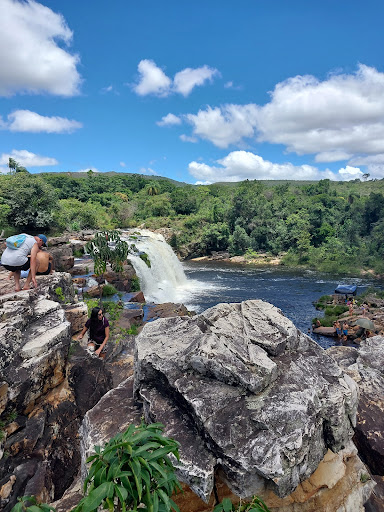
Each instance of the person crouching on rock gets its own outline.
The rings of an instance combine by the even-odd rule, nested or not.
[[[42,246],[47,244],[47,239],[45,235],[40,235],[34,236],[23,234],[24,240],[20,246],[14,249],[7,247],[4,251],[1,257],[1,264],[8,270],[14,273],[15,291],[20,291],[20,275],[22,270],[30,270],[27,280],[23,289],[28,289],[32,280],[33,287],[37,288],[36,274],[37,270],[37,254]]]
[[[47,275],[51,274],[55,271],[54,266],[54,261],[52,255],[45,251],[40,248],[36,255],[36,276]],[[21,278],[28,277],[30,269],[26,271],[22,270],[21,273]],[[13,278],[15,273],[11,272],[7,279]]]
[[[109,338],[109,333],[110,329],[108,320],[104,317],[102,309],[98,307],[92,308],[91,317],[87,321],[83,329],[78,337],[78,340],[82,339],[87,330],[89,329],[89,335],[88,350],[91,352],[95,352],[96,355],[104,359],[106,352],[106,345]]]

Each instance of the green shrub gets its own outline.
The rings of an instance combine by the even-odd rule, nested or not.
[[[115,295],[117,292],[117,290],[113,285],[109,284],[105,284],[102,289],[102,295],[103,297],[107,297]]]
[[[325,316],[339,316],[345,312],[348,311],[348,307],[346,306],[340,305],[337,305],[333,306],[327,306],[325,309]]]
[[[175,476],[173,466],[168,455],[173,454],[179,461],[178,442],[162,435],[163,425],[158,423],[147,425],[143,423],[138,427],[132,425],[123,433],[118,434],[102,447],[95,446],[95,454],[88,458],[86,462],[92,462],[89,472],[84,484],[84,492],[88,493],[75,508],[72,512],[88,512],[95,511],[100,506],[107,508],[111,511],[115,510],[116,505],[123,512],[140,509],[150,512],[168,512],[172,509],[179,512],[178,506],[169,497],[181,487]]]
[[[131,280],[130,286],[130,290],[131,292],[135,292],[140,291],[140,282],[138,277],[137,276],[133,276]]]
[[[339,318],[336,316],[324,316],[324,317],[320,319],[322,326],[327,327],[332,327],[334,322]]]
[[[84,256],[84,252],[78,249],[74,249],[76,250],[73,250],[73,256],[76,258],[82,258]]]
[[[68,302],[65,297],[63,291],[61,287],[57,287],[56,289],[55,287],[55,293],[57,297],[61,304],[62,303],[66,303]]]

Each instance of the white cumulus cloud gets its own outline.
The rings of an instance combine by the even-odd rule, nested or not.
[[[134,91],[139,95],[144,96],[149,94],[153,94],[161,96],[166,96],[169,92],[171,83],[171,79],[151,60],[146,59],[141,61],[138,66],[138,69],[140,76],[139,82],[134,87]]]
[[[28,169],[29,167],[52,166],[59,164],[55,158],[38,155],[26,150],[12,150],[12,153],[4,153],[0,155],[0,165],[8,164],[9,158],[12,158],[17,161],[20,165],[25,167]]]
[[[169,113],[165,116],[163,116],[161,120],[156,123],[159,126],[163,126],[180,125],[182,122],[182,120],[177,116],[171,113]]]
[[[18,92],[39,93],[43,92],[63,96],[72,96],[78,94],[81,82],[81,78],[77,70],[79,59],[78,55],[72,54],[61,47],[70,45],[73,33],[68,27],[64,18],[47,7],[33,0],[20,1],[16,0],[0,0],[0,96],[10,96]]]
[[[3,128],[7,128],[11,131],[16,132],[22,132],[39,133],[43,132],[48,133],[70,133],[82,127],[81,123],[77,121],[55,116],[53,117],[42,116],[34,112],[27,110],[17,110],[8,115],[8,123],[2,123],[4,124]]]
[[[211,108],[209,107],[205,110],[200,110],[196,115],[192,114],[186,114],[185,118],[193,127],[193,134],[203,139],[209,140],[218,147],[225,148],[232,144],[239,143],[244,137],[248,138],[254,136],[257,113],[257,107],[254,105],[244,105],[246,106],[228,104],[221,108]]]
[[[352,179],[361,178],[364,173],[358,168],[350,166],[347,165],[345,168],[342,168],[338,171],[343,181],[347,181]]]
[[[187,68],[175,74],[174,79],[174,90],[181,94],[185,97],[190,94],[194,87],[203,85],[207,81],[212,81],[214,76],[219,74],[218,70],[209,67],[205,65],[205,66],[195,69]]]
[[[354,74],[333,74],[322,81],[313,76],[296,76],[278,84],[270,94],[271,100],[264,105],[251,104],[245,105],[229,104],[215,107],[209,106],[195,114],[188,114],[184,117],[192,126],[194,135],[209,141],[221,148],[225,148],[232,144],[241,144],[245,138],[257,139],[258,141],[284,145],[288,151],[300,154],[314,154],[316,162],[332,162],[346,160],[348,163],[384,153],[384,74],[373,68],[360,64]]]
[[[198,141],[198,139],[196,137],[188,136],[185,134],[181,134],[180,136],[180,140],[182,140],[184,142],[197,143]]]
[[[217,70],[206,65],[196,69],[187,68],[175,74],[174,79],[169,78],[160,67],[158,67],[154,61],[149,59],[144,59],[139,62],[138,66],[139,78],[137,83],[133,85],[133,89],[139,96],[145,96],[151,94],[162,97],[175,93],[181,94],[186,97],[190,94],[194,87],[203,85],[207,81],[212,82],[215,75],[221,75]]]
[[[353,179],[360,178],[363,174],[360,169],[347,166],[336,173],[329,170],[321,171],[316,167],[308,165],[301,165],[297,166],[289,162],[281,163],[274,163],[264,159],[260,156],[248,151],[233,151],[223,158],[216,161],[217,165],[212,166],[194,161],[189,164],[189,171],[191,175],[197,179],[199,183],[211,183],[222,181],[233,182],[258,179],[263,180],[281,180],[285,179],[296,180],[310,180],[329,179],[339,181],[347,181]]]

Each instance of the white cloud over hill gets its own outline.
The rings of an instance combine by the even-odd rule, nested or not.
[[[229,181],[234,182],[248,179],[273,180],[289,179],[290,180],[312,180],[327,179],[345,181],[353,179],[360,178],[363,174],[360,169],[348,166],[336,173],[329,170],[323,172],[313,166],[307,165],[296,166],[291,163],[275,163],[265,160],[260,156],[248,151],[235,151],[230,153],[222,159],[217,160],[217,166],[212,166],[194,161],[189,164],[189,173],[201,183],[212,183],[220,181]]]
[[[11,153],[4,153],[0,155],[0,165],[7,165],[10,157],[17,161],[20,165],[26,167],[27,169],[30,167],[51,166],[59,164],[55,158],[38,155],[26,150],[12,150]]]
[[[78,55],[71,54],[60,46],[58,42],[68,46],[72,39],[72,33],[62,15],[54,13],[51,9],[32,0],[21,2],[17,0],[0,0],[0,96],[10,96],[19,92],[26,93],[45,93],[63,96],[72,96],[78,94],[81,81],[77,68],[79,61]]]

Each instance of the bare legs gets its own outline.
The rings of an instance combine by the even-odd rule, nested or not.
[[[21,271],[16,271],[12,273],[14,274],[13,275],[15,284],[15,290],[16,292],[20,291],[20,279]]]

